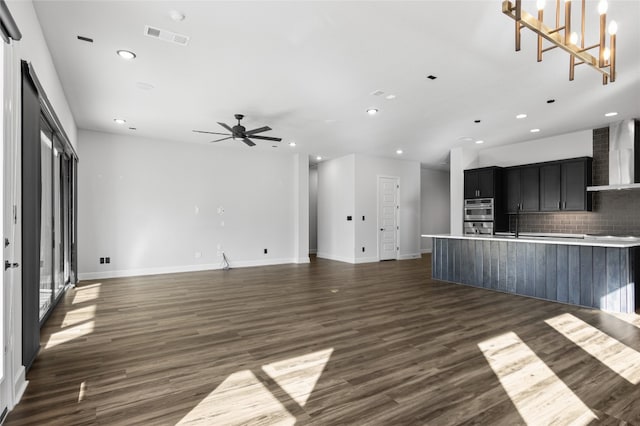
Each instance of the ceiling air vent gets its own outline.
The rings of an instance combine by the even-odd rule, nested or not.
[[[175,33],[170,31],[157,28],[146,25],[144,34],[147,36],[169,42],[185,46],[189,41],[189,37],[185,35]]]

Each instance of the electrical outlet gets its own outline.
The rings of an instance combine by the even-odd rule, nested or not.
[[[110,264],[110,257],[106,257],[105,259],[105,263],[108,264]]]
[[[104,257],[100,257],[99,259],[99,263],[102,264],[106,263],[105,262],[105,258]]]
[[[264,250],[264,254],[267,254],[268,253],[268,249],[266,247]]]

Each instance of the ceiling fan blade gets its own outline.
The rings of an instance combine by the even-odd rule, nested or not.
[[[196,130],[191,130],[196,133],[212,134],[223,135],[227,135],[226,133],[222,133],[206,131]]]
[[[218,124],[226,129],[230,132],[233,133],[233,132],[232,128],[227,125],[227,124],[220,122],[218,122]]]
[[[221,139],[220,139],[212,141],[209,142],[212,143],[213,143],[225,140],[230,139],[233,137],[229,136]]]
[[[254,144],[252,141],[245,137],[245,138],[242,139],[244,143],[248,145],[249,146],[255,146],[255,142]]]
[[[281,138],[264,136],[256,135],[254,136],[248,136],[255,139],[263,140],[276,141],[278,142],[282,140]]]
[[[263,127],[251,130],[246,132],[247,135],[251,135],[267,131],[272,130],[269,126],[265,126]]]

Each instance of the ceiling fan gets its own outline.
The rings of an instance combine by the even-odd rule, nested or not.
[[[258,135],[256,134],[271,130],[273,130],[270,127],[266,126],[247,131],[245,127],[241,125],[240,121],[245,117],[241,114],[235,114],[235,119],[238,120],[238,124],[232,127],[222,122],[217,123],[232,134],[197,130],[193,130],[193,132],[200,133],[220,135],[225,135],[226,137],[212,141],[211,143],[223,141],[229,139],[238,140],[243,142],[249,146],[255,146],[255,143],[250,139],[264,140],[280,142],[283,139],[279,138]]]

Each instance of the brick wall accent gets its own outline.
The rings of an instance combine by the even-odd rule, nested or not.
[[[571,233],[607,234],[640,235],[640,190],[630,190],[595,192],[593,196],[593,212],[539,213],[521,214],[519,220],[520,232]],[[609,127],[593,129],[593,154],[592,175],[593,185],[607,185],[609,169]],[[510,226],[512,230],[515,226],[515,219],[513,214],[510,218]]]

